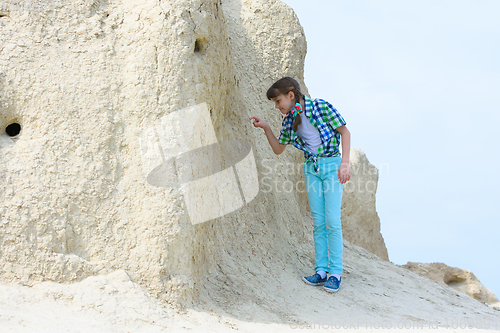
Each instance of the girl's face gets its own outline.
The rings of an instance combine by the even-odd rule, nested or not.
[[[281,111],[281,113],[285,115],[289,113],[291,109],[295,104],[294,99],[294,93],[291,91],[286,94],[281,94],[271,99],[275,103],[275,107]]]

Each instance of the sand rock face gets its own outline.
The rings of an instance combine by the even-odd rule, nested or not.
[[[292,149],[277,157],[273,154],[262,131],[253,127],[248,119],[252,115],[263,117],[279,135],[282,117],[265,97],[265,90],[277,79],[286,75],[295,77],[302,83],[306,45],[304,33],[292,9],[278,1],[207,0],[151,1],[54,1],[39,7],[4,6],[0,13],[0,205],[0,279],[31,285],[37,281],[76,282],[90,276],[125,270],[131,278],[158,299],[177,304],[188,304],[197,298],[207,276],[219,270],[221,261],[236,262],[235,271],[252,266],[263,274],[284,266],[295,272],[297,263],[309,260],[313,252],[312,227],[302,171],[302,152]],[[188,196],[204,199],[193,184],[208,177],[207,171],[228,173],[217,181],[238,181],[234,197],[240,196],[243,204],[235,204],[209,220],[193,220],[192,209],[201,217],[208,205],[199,205]],[[378,227],[360,228],[365,215],[375,220],[374,193],[346,196],[344,204],[346,239],[354,239],[367,230],[377,233],[377,254],[383,258]],[[236,146],[218,160],[210,159],[205,147],[245,139],[250,145]],[[185,169],[178,162],[190,151],[199,151],[196,167]],[[161,175],[172,176],[163,167],[174,160],[179,183],[158,180]],[[228,193],[214,192],[220,206],[226,208]],[[368,195],[372,203],[357,213],[363,195]],[[253,170],[258,177],[258,189],[244,186],[252,183]],[[223,186],[208,179],[206,188]],[[233,155],[242,155],[240,160],[228,163]],[[367,248],[371,234],[361,238]],[[349,200],[358,200],[352,210]]]
[[[443,263],[422,263],[408,262],[407,264],[400,266],[410,270],[422,276],[429,278],[442,284],[450,286],[456,290],[467,294],[473,298],[491,305],[499,306],[499,301],[495,294],[484,286],[475,276],[472,272],[458,268],[448,266]]]
[[[244,138],[252,143],[257,161],[268,159],[270,166],[278,160],[264,144],[265,137],[251,126],[248,117],[254,114],[264,117],[276,128],[281,124],[280,115],[265,98],[265,89],[283,75],[291,75],[301,80],[306,47],[303,31],[292,9],[278,1],[218,1],[72,1],[53,1],[48,7],[28,8],[5,6],[0,16],[0,180],[0,279],[30,284],[41,279],[62,282],[79,281],[88,276],[122,269],[155,296],[171,302],[188,302],[196,297],[200,283],[215,267],[222,254],[237,249],[240,259],[289,255],[286,244],[304,244],[306,239],[301,211],[304,206],[290,193],[261,193],[249,204],[220,218],[194,225],[190,221],[182,191],[176,187],[157,187],[147,182],[140,138],[143,132],[171,113],[193,106],[206,105],[217,140]],[[20,134],[8,132],[7,127],[14,123],[20,124]],[[292,163],[300,161],[300,154],[290,154],[286,159]],[[282,176],[273,172],[269,177],[280,180]],[[257,172],[264,173],[263,165],[257,164]],[[186,123],[197,121],[187,118]]]
[[[382,259],[389,261],[386,245],[380,231],[380,219],[376,211],[376,193],[378,182],[378,171],[376,167],[370,163],[362,150],[358,149],[351,149],[350,155],[351,179],[344,187],[342,205],[342,220],[343,234],[345,239],[354,244],[362,247],[375,254]]]

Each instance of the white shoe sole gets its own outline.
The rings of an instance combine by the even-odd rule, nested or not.
[[[331,293],[335,292],[338,292],[339,289],[332,289],[324,287],[322,288],[324,289],[328,292],[333,292]]]

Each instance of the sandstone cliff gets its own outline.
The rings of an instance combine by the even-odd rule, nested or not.
[[[1,17],[0,90],[1,106],[0,177],[4,182],[1,188],[0,270],[3,281],[20,281],[27,284],[44,280],[70,282],[119,269],[127,270],[132,278],[156,296],[168,302],[188,303],[195,299],[206,278],[217,266],[222,257],[229,254],[240,261],[257,260],[270,267],[276,262],[294,260],[309,252],[311,230],[305,189],[290,191],[289,185],[299,184],[302,179],[302,153],[292,150],[277,158],[267,146],[265,137],[251,126],[248,117],[255,114],[263,117],[279,132],[281,117],[264,97],[265,88],[284,74],[296,77],[302,82],[306,44],[303,31],[293,11],[279,1],[201,1],[155,2],[144,0],[137,2],[85,1],[53,2],[54,8],[39,8],[37,13],[14,8]],[[156,158],[179,154],[204,145],[235,139],[250,141],[260,181],[259,194],[243,207],[220,217],[196,225],[192,223],[186,193],[174,184],[155,186],[147,178]],[[388,259],[377,225],[367,228],[367,221],[374,219],[374,192],[361,194],[352,205],[347,202],[346,238]],[[201,166],[217,169],[217,162],[207,156]],[[18,124],[21,132],[13,135],[6,129],[12,124]],[[368,240],[373,237],[378,241],[375,247]],[[199,215],[209,213],[200,208]]]

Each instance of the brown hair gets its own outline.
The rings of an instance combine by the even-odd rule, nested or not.
[[[266,94],[269,101],[270,100],[282,94],[284,95],[288,94],[291,90],[295,95],[294,102],[299,104],[304,95],[300,90],[300,86],[298,82],[294,79],[290,77],[284,77],[274,83],[268,90]],[[296,132],[298,127],[301,123],[301,116],[296,116],[293,124],[293,128]]]

